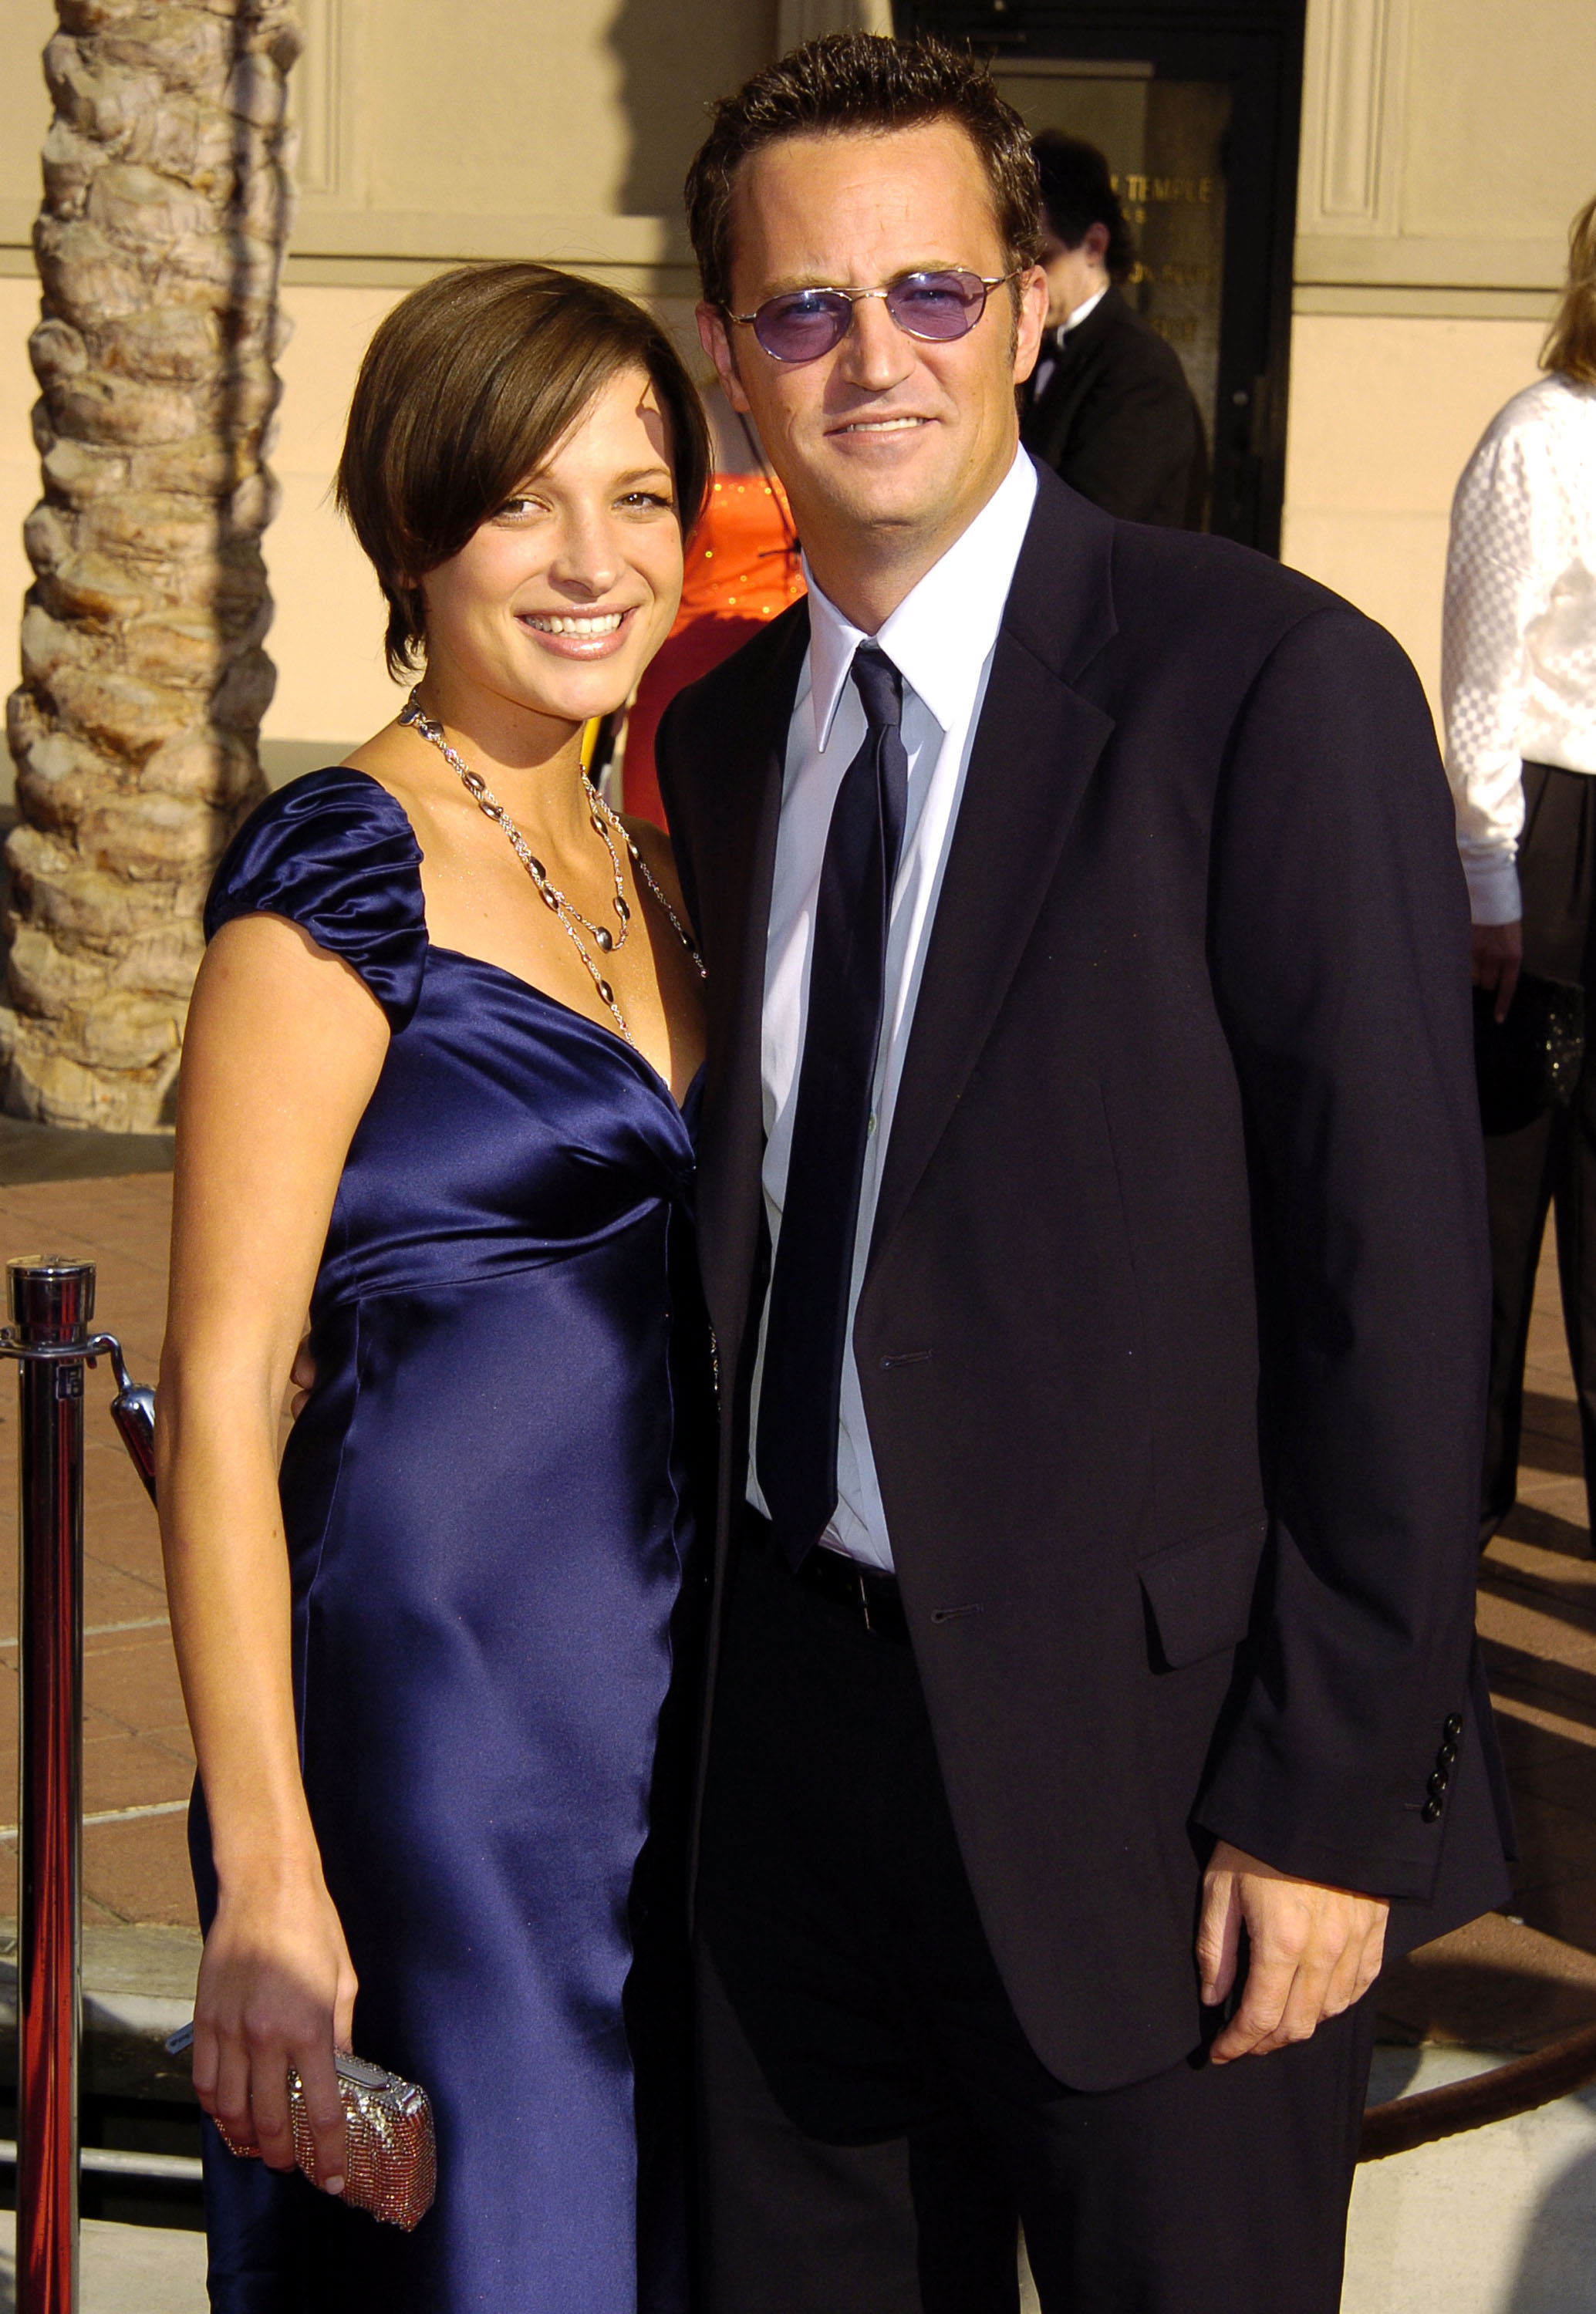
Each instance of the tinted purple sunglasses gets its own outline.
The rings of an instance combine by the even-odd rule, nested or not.
[[[765,301],[752,314],[727,314],[732,322],[752,325],[757,342],[774,360],[794,365],[810,362],[832,351],[849,332],[856,303],[880,297],[896,325],[911,337],[928,341],[952,341],[968,334],[980,321],[990,291],[1017,277],[1015,273],[986,278],[962,269],[908,274],[885,287],[864,289],[810,287],[780,294]]]

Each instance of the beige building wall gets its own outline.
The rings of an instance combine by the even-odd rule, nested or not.
[[[1497,0],[1309,0],[1283,556],[1358,603],[1399,636],[1437,702],[1442,594],[1451,496],[1461,468],[1495,410],[1537,375],[1536,359],[1565,266],[1567,222],[1596,188],[1596,142],[1590,132],[1591,93],[1596,86],[1596,12],[1588,0],[1537,0],[1533,10],[1508,10]]]
[[[277,613],[267,645],[278,667],[277,693],[263,722],[263,759],[275,779],[335,757],[391,716],[400,697],[382,667],[382,605],[374,578],[331,507],[330,487],[358,359],[379,318],[405,289],[446,264],[473,258],[532,257],[572,265],[650,301],[699,364],[692,313],[696,281],[680,208],[681,181],[703,131],[705,102],[798,40],[845,24],[890,29],[888,0],[301,0],[307,44],[292,82],[299,132],[298,210],[282,298],[294,333],[279,365],[285,388],[273,463],[284,495],[264,544]],[[53,0],[0,1],[0,623],[9,624],[31,578],[18,533],[40,485],[27,416],[35,393],[24,343],[39,311],[29,241],[39,197],[38,153],[50,117],[42,75],[29,65],[57,27]],[[0,793],[10,797],[9,766],[0,748]]]
[[[392,299],[438,266],[473,256],[536,256],[581,266],[654,303],[689,348],[693,284],[678,193],[709,93],[730,86],[791,40],[838,22],[884,22],[885,0],[303,0],[309,45],[295,77],[301,130],[300,205],[283,297],[295,333],[281,363],[285,390],[275,462],[284,506],[265,543],[278,611],[269,642],[279,681],[264,728],[269,767],[277,777],[348,747],[391,713],[398,697],[381,667],[379,598],[366,567],[331,512],[328,492],[356,367],[371,330]],[[1447,510],[1458,472],[1495,408],[1529,380],[1562,268],[1567,217],[1596,185],[1588,98],[1596,79],[1596,10],[1585,0],[1541,0],[1529,15],[1488,0],[1309,0],[1283,554],[1393,627],[1434,693]],[[29,243],[48,106],[41,76],[28,65],[56,27],[51,0],[0,0],[0,622],[10,624],[30,578],[18,532],[39,491],[25,340],[38,310]]]
[[[881,0],[301,0],[308,45],[293,79],[301,136],[298,212],[282,299],[295,332],[280,364],[285,389],[273,464],[283,490],[282,510],[264,541],[277,614],[268,643],[279,679],[262,731],[269,772],[278,776],[341,751],[392,715],[399,696],[381,668],[381,600],[368,570],[332,512],[328,493],[359,355],[382,313],[408,287],[449,262],[478,257],[535,257],[580,267],[650,300],[697,356],[691,315],[695,279],[680,211],[681,180],[702,131],[706,94],[734,85],[777,52],[778,42],[838,22],[880,20]],[[0,617],[12,632],[30,577],[18,534],[40,486],[28,414],[36,393],[24,346],[39,309],[29,241],[39,199],[39,152],[50,114],[41,73],[31,64],[57,27],[52,0],[0,0]]]

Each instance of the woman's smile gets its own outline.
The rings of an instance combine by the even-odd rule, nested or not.
[[[515,612],[516,623],[536,639],[538,647],[566,659],[590,660],[606,658],[624,647],[639,606],[635,605],[600,612]]]

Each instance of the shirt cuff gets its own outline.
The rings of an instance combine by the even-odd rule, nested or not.
[[[1468,889],[1472,922],[1478,925],[1498,925],[1519,922],[1522,915],[1522,902],[1515,860],[1512,855],[1498,852],[1473,858],[1464,857],[1462,863]]]

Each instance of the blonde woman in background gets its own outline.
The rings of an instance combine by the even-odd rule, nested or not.
[[[1596,199],[1571,225],[1569,278],[1540,361],[1546,375],[1514,397],[1492,420],[1462,476],[1453,503],[1445,605],[1442,676],[1447,758],[1471,905],[1473,977],[1498,1022],[1509,1020],[1521,975],[1588,992],[1596,986]],[[1522,1408],[1524,1361],[1538,1259],[1548,1206],[1555,1206],[1562,1297],[1589,1484],[1596,1475],[1596,1064],[1586,1059],[1574,1099],[1508,1130],[1486,1130],[1494,1285],[1491,1379],[1481,1535],[1493,1533],[1513,1505]]]

